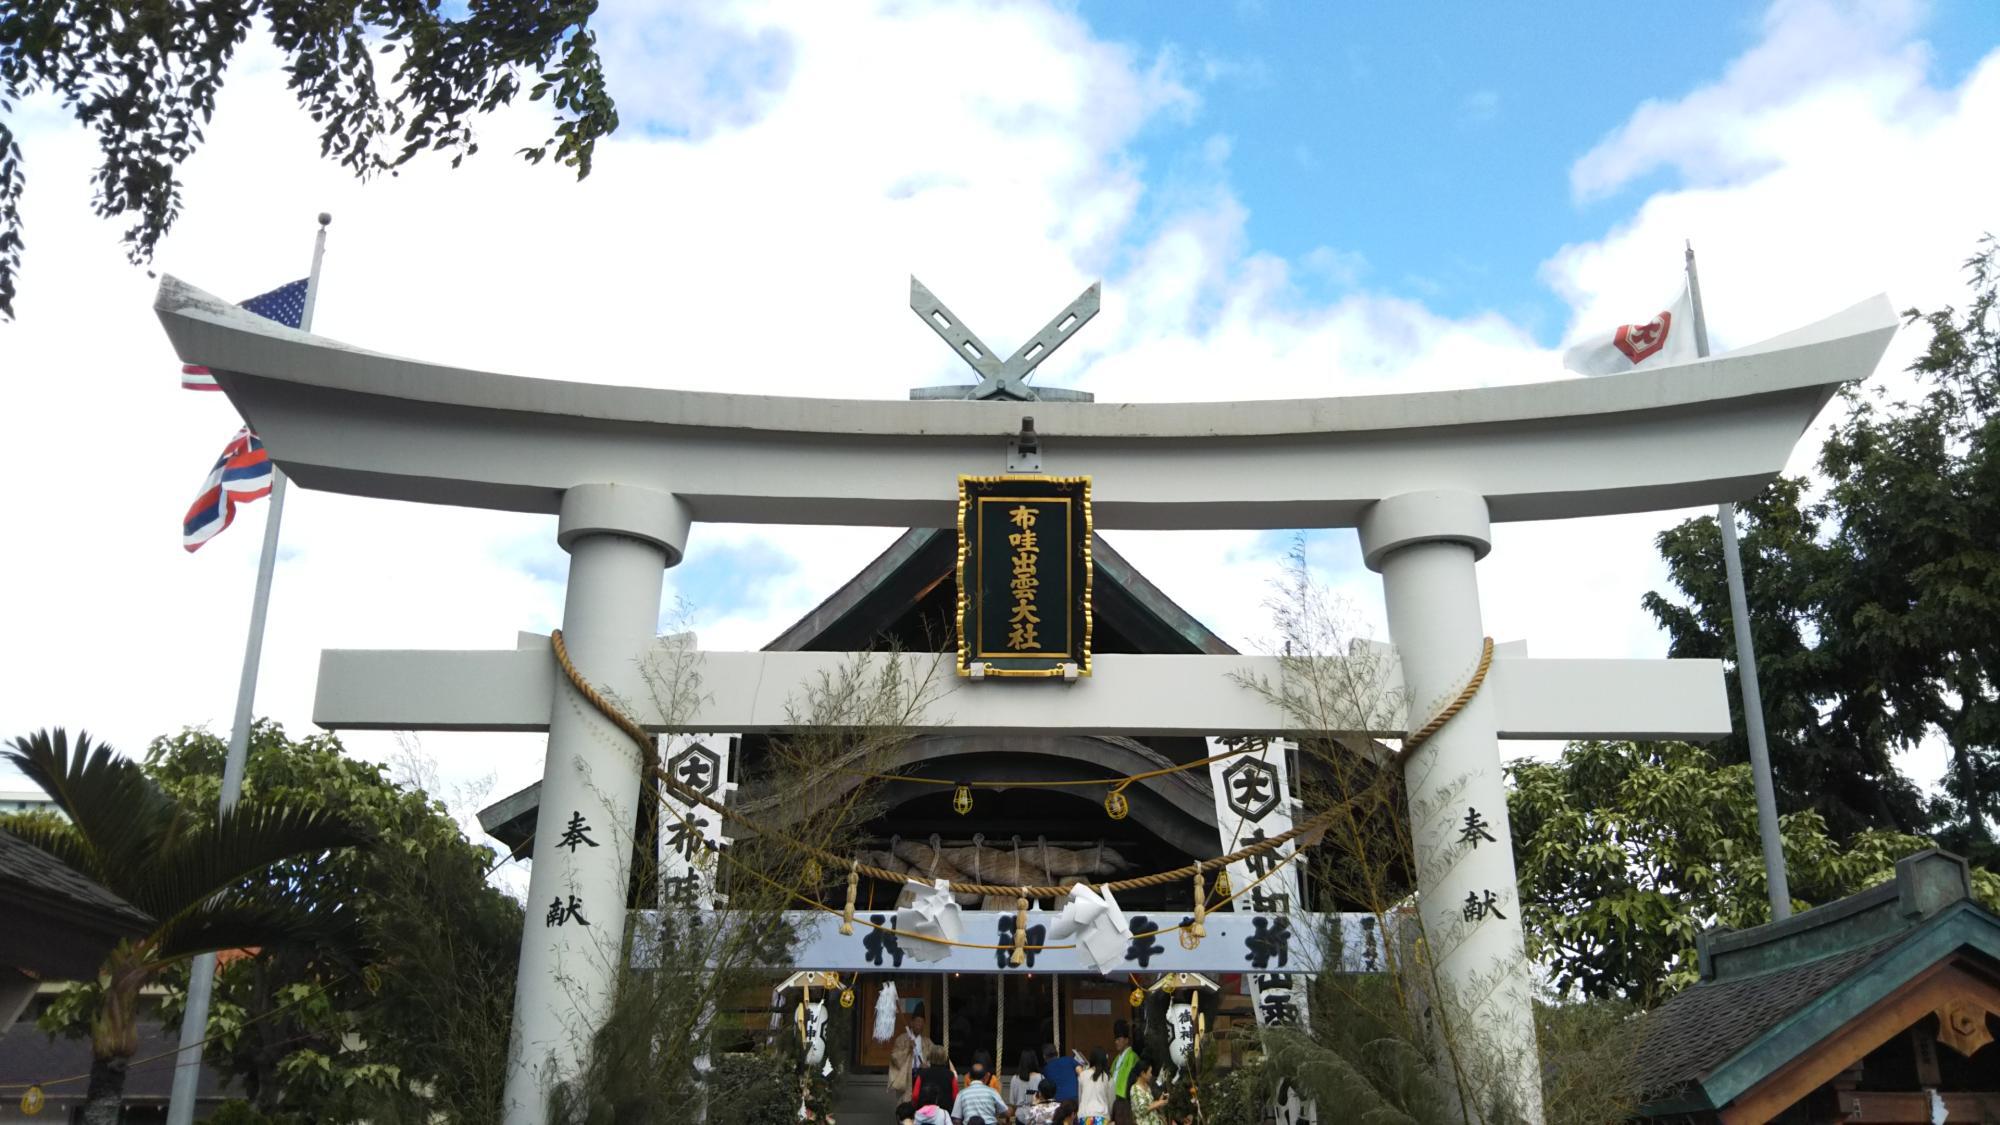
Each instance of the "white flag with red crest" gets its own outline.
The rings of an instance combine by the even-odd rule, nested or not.
[[[1691,295],[1684,286],[1681,294],[1667,307],[1645,321],[1621,325],[1614,330],[1591,337],[1567,349],[1564,354],[1564,368],[1586,375],[1610,375],[1642,368],[1658,368],[1692,361],[1698,357]]]

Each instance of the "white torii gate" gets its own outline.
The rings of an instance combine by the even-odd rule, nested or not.
[[[646,709],[640,666],[654,640],[664,569],[681,561],[693,521],[952,527],[957,475],[997,470],[1022,424],[1020,404],[1002,401],[851,401],[669,391],[502,376],[383,356],[282,327],[167,277],[155,305],[182,360],[207,365],[282,468],[301,486],[366,496],[559,515],[557,540],[572,556],[562,627],[572,656],[588,678]],[[1476,663],[1483,633],[1474,564],[1490,550],[1490,523],[1655,510],[1747,498],[1781,471],[1793,445],[1839,386],[1870,375],[1898,324],[1891,304],[1880,297],[1768,342],[1689,365],[1590,380],[1355,398],[1186,404],[1034,403],[1045,472],[1091,475],[1098,528],[1215,529],[1358,527],[1366,563],[1383,575],[1390,631],[1416,719],[1457,691]],[[627,740],[572,690],[540,640],[500,652],[325,653],[315,720],[335,728],[549,731],[516,1005],[505,1121],[517,1125],[543,1122],[548,1084],[572,1074],[612,995],[629,858],[624,848],[560,848],[567,824],[631,825],[640,787],[639,763]],[[1480,693],[1407,767],[1423,916],[1451,1020],[1482,1028],[1487,1059],[1535,1119],[1540,1105],[1530,994],[1510,848],[1459,845],[1467,810],[1509,839],[1498,738],[1716,737],[1729,728],[1720,666],[1714,661],[1543,661],[1503,655]],[[1097,655],[1093,676],[1071,685],[957,683],[925,720],[954,730],[1216,735],[1281,732],[1295,724],[1229,673],[1276,674],[1275,662],[1254,657]],[[785,699],[841,653],[706,653],[702,670],[706,700],[676,726],[642,713],[652,730],[759,732],[786,725]]]

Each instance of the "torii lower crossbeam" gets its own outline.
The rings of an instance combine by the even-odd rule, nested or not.
[[[1129,736],[1216,736],[1282,733],[1298,725],[1274,702],[1242,681],[1280,682],[1284,671],[1278,658],[1250,656],[1097,655],[1095,676],[1064,687],[995,682],[973,684],[953,679],[949,655],[798,652],[715,652],[697,654],[703,699],[669,723],[651,697],[626,693],[636,720],[660,733],[770,732],[795,726],[804,687],[823,675],[866,661],[897,660],[906,683],[934,683],[939,692],[914,729],[973,734],[1029,731]],[[322,654],[314,721],[328,729],[526,732],[547,730],[558,676],[547,638],[525,633],[515,651],[328,651]],[[1730,719],[1720,662],[1712,660],[1531,659],[1497,656],[1482,692],[1496,701],[1498,736],[1507,739],[1626,738],[1708,740],[1728,734]],[[1371,729],[1348,732],[1396,739],[1429,716],[1392,707],[1377,715]],[[662,663],[688,657],[663,643],[649,659]],[[628,669],[582,669],[587,676],[624,678]]]

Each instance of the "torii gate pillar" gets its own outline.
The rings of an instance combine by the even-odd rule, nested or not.
[[[629,738],[577,693],[557,667],[556,678],[516,992],[504,1117],[509,1123],[542,1123],[552,1086],[574,1075],[609,1011],[620,967],[631,850],[629,835],[641,790],[641,759]],[[571,555],[562,630],[573,661],[601,686],[625,698],[638,698],[647,688],[635,655],[648,651],[657,631],[664,571],[682,558],[690,523],[687,505],[671,494],[628,485],[584,484],[566,489],[559,508],[558,541]]]
[[[1481,692],[1436,733],[1406,764],[1405,774],[1427,960],[1432,969],[1432,1033],[1451,1037],[1481,1057],[1468,1059],[1475,1112],[1502,1090],[1527,1121],[1543,1119],[1532,1002],[1493,695]],[[1459,491],[1418,491],[1387,497],[1367,510],[1358,527],[1365,563],[1383,577],[1389,631],[1401,663],[1411,725],[1422,724],[1458,694],[1478,664],[1484,639],[1475,565],[1490,549],[1490,520],[1484,497]]]

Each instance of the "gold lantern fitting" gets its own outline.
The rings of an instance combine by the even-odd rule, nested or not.
[[[1145,1000],[1145,990],[1142,988],[1134,988],[1128,998],[1128,1002],[1129,1006],[1135,1009],[1142,1007]]]
[[[1108,816],[1114,820],[1121,820],[1127,817],[1130,810],[1128,800],[1120,789],[1113,789],[1107,793],[1104,802],[1104,806]]]
[[[852,988],[844,988],[839,995],[839,1004],[844,1009],[852,1008],[855,1001],[855,995]]]
[[[960,816],[969,814],[973,806],[973,795],[970,786],[962,783],[956,787],[953,797],[953,808]]]

